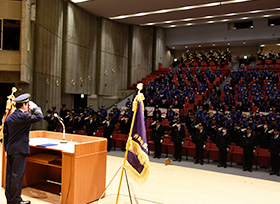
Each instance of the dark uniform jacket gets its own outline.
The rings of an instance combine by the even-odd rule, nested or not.
[[[178,128],[176,124],[172,125],[174,126],[171,126],[171,130],[172,142],[176,143],[183,142],[185,138],[185,129],[184,125],[181,124],[180,131]]]
[[[192,142],[196,144],[196,146],[202,146],[206,144],[207,138],[207,133],[204,129],[200,132],[198,129],[192,138]]]
[[[255,149],[256,141],[256,137],[254,133],[252,132],[250,137],[248,137],[248,133],[247,132],[243,134],[242,142],[241,145],[244,150],[249,150],[247,151],[251,150],[249,151],[253,150],[252,151]]]
[[[279,155],[280,153],[280,137],[279,135],[277,139],[275,139],[275,134],[272,134],[271,137],[270,141],[269,150],[271,154]]]
[[[153,130],[152,131],[151,140],[156,142],[160,142],[161,138],[162,140],[164,136],[164,127],[161,125],[159,125],[158,129],[156,124],[153,125],[150,125],[149,128]]]
[[[35,108],[34,109],[34,115],[29,114],[31,113],[21,111],[20,109],[17,109],[11,114],[7,117],[4,126],[4,147],[7,154],[13,154],[17,153],[22,154],[28,154],[30,153],[29,144],[29,131],[31,130],[32,124],[33,123],[37,122],[44,118],[43,114],[42,113],[41,108],[37,107]]]
[[[231,134],[227,131],[224,136],[224,133],[221,131],[219,131],[217,135],[216,144],[219,149],[224,149],[229,148],[231,141]]]

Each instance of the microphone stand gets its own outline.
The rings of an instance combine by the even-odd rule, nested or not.
[[[63,122],[61,122],[63,121],[59,119],[59,121],[61,124],[63,128],[63,140],[59,142],[61,143],[64,144],[68,143],[67,142],[65,138],[65,126]]]

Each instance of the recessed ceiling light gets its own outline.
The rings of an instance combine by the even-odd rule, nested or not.
[[[187,48],[187,45],[184,47]]]
[[[230,20],[229,19],[223,19],[222,22],[226,22]]]
[[[270,15],[263,15],[265,16],[262,16],[266,18],[272,16]]]
[[[193,23],[187,23],[186,26],[190,26],[194,24]]]
[[[79,3],[89,1],[87,0],[70,0],[74,3]]]
[[[222,4],[230,4],[244,2],[249,1],[251,0],[230,0],[232,1],[217,2],[202,4],[195,5],[191,6],[187,6],[175,8],[169,9],[165,9],[153,11],[148,12],[136,13],[123,16],[120,16],[110,17],[111,20],[114,20],[126,18],[130,18],[140,16],[152,15],[161,13],[165,13],[188,10],[194,9],[211,7],[218,6]],[[74,0],[73,0],[71,1],[76,1]],[[84,0],[82,1],[87,1],[85,0]],[[79,0],[75,0],[77,1]]]
[[[244,40],[243,45],[246,45],[246,42]]]
[[[172,47],[172,49],[175,49],[175,47]]]
[[[226,14],[226,16],[233,16],[238,14],[236,13],[228,13],[230,14]]]
[[[207,17],[203,17],[206,19],[213,18],[215,16],[205,16]]]
[[[240,19],[245,20],[249,18],[247,17],[244,17]]]
[[[216,21],[209,21],[207,22],[211,24],[215,22]]]
[[[270,24],[271,27],[274,27],[276,25],[274,24]]]
[[[214,42],[213,47],[215,47],[215,43]]]
[[[252,0],[232,0],[230,1],[221,1],[221,5],[226,4],[238,3],[250,1]]]
[[[230,44],[230,42],[228,42],[228,47]]]
[[[188,19],[183,19],[183,21],[189,21],[193,19],[191,18],[186,18]]]
[[[253,11],[248,12],[250,13],[258,13],[262,11],[260,10],[255,10]]]
[[[200,43],[199,46],[200,47],[201,47]]]
[[[280,46],[280,43],[277,43],[277,46]]]
[[[172,28],[177,26],[176,25],[171,25],[168,27]]]
[[[163,22],[168,24],[170,23],[173,23],[173,21],[165,21]]]
[[[165,9],[161,10],[155,11],[155,13],[165,13],[170,12],[170,9]]]
[[[265,45],[263,44],[261,44],[260,47],[265,47]]]

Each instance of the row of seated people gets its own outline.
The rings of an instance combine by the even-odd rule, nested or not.
[[[260,70],[258,74],[254,74],[254,70],[248,71],[242,67],[237,71],[231,71],[231,79],[224,87],[224,91],[216,92],[212,89],[212,93],[210,96],[210,101],[213,108],[216,109],[219,105],[222,100],[229,110],[230,109],[237,106],[244,111],[248,111],[252,109],[252,106],[258,108],[263,112],[268,112],[273,106],[277,111],[275,112],[280,112],[280,91],[278,88],[279,78],[277,74],[276,74],[268,68],[264,68],[264,70]]]
[[[223,66],[227,65],[231,60],[231,52],[228,47],[226,51],[221,50],[213,51],[215,50],[205,51],[204,50],[200,52],[197,51],[193,52],[189,51],[191,50],[186,50],[186,51],[181,58],[180,61],[183,66],[185,65],[192,66],[214,66],[212,65],[219,66],[217,65]]]
[[[279,63],[280,65],[280,51],[278,54],[275,50],[271,50],[267,53],[264,52],[260,50],[257,53],[258,59],[258,63],[256,64],[274,64]]]
[[[210,68],[205,70],[203,73],[198,67],[194,73],[188,68],[184,72],[179,67],[174,73],[171,67],[165,76],[162,72],[161,77],[157,76],[155,81],[148,82],[145,88],[144,92],[145,100],[144,102],[146,106],[155,106],[156,104],[163,108],[167,108],[172,105],[175,108],[183,108],[187,98],[189,104],[195,104],[196,95],[203,95],[207,93],[209,88],[213,88],[218,85],[221,81],[222,71],[219,69],[216,70],[215,75]],[[215,86],[210,86],[213,84]],[[218,81],[215,79],[218,78]]]
[[[261,156],[261,152],[266,152],[265,161],[265,166],[269,166],[269,159],[271,159],[271,163],[272,169],[271,174],[275,174],[279,175],[279,165],[277,168],[277,162],[275,164],[275,153],[276,155],[276,162],[279,161],[280,145],[279,131],[280,113],[275,118],[269,114],[268,116],[260,116],[259,113],[251,114],[248,118],[244,117],[241,119],[233,119],[235,114],[239,115],[241,113],[228,113],[226,117],[221,113],[215,113],[211,118],[207,112],[207,111],[200,110],[195,113],[191,113],[185,117],[185,126],[181,124],[180,118],[178,118],[170,124],[170,128],[168,132],[168,136],[164,136],[164,130],[166,135],[166,129],[162,127],[160,119],[154,121],[148,126],[152,130],[147,133],[150,137],[149,148],[155,151],[154,157],[160,158],[163,151],[167,156],[169,152],[174,155],[174,160],[181,161],[182,155],[195,157],[195,163],[199,163],[203,164],[203,158],[219,160],[218,166],[227,166],[227,161],[234,161],[237,163],[243,163],[243,170],[253,171],[252,170],[254,151],[257,149],[255,156]],[[240,150],[239,155],[235,155],[233,148],[236,150]],[[234,154],[234,158],[239,156],[238,160],[234,159],[229,155]],[[215,151],[214,152],[211,157],[211,150]],[[266,122],[260,122],[264,120]],[[231,148],[230,152],[228,148]],[[268,151],[272,154],[270,155]]]

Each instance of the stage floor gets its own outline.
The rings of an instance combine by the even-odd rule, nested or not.
[[[265,203],[274,204],[280,204],[280,199],[279,195],[280,189],[280,182],[259,179],[211,171],[173,165],[166,166],[161,163],[151,162],[150,175],[147,182],[141,186],[131,181],[135,193],[140,204],[207,204],[222,204],[226,203],[241,204],[261,204]],[[59,190],[52,186],[49,182],[48,185],[38,186],[35,188],[28,187],[23,189],[22,196],[24,200],[29,200],[34,204],[45,204],[50,203],[57,204],[61,201],[58,192]],[[109,183],[123,162],[123,158],[115,156],[107,156],[107,183]],[[108,189],[105,198],[100,200],[99,204],[111,204],[115,203],[116,196],[119,184],[120,176],[120,172]],[[119,204],[126,204],[130,203],[125,179],[123,179],[119,202]],[[4,189],[0,188],[0,204],[6,203]]]

